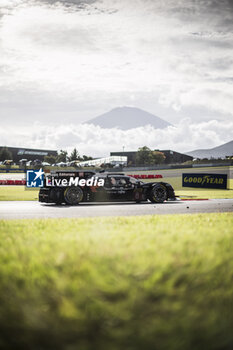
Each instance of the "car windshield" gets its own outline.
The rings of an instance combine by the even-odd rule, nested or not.
[[[119,185],[126,185],[126,180],[124,178],[120,178],[119,181]]]
[[[112,187],[113,186],[125,186],[127,184],[127,180],[124,178],[123,177],[111,176],[112,177],[108,177],[109,181]]]
[[[133,185],[134,184],[138,183],[138,180],[132,177],[130,177],[130,181]]]

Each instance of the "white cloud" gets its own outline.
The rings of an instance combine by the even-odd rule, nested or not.
[[[78,125],[63,125],[55,127],[46,127],[36,123],[32,126],[27,128],[23,127],[18,127],[17,132],[14,127],[0,128],[0,132],[2,136],[2,143],[11,146],[55,149],[65,149],[70,150],[76,146],[81,154],[88,154],[94,156],[108,156],[110,151],[120,151],[124,148],[126,150],[136,150],[140,147],[146,145],[153,149],[170,149],[182,152],[188,151],[199,148],[211,148],[233,139],[233,121],[227,124],[214,120],[197,124],[193,124],[189,118],[183,120],[176,126],[171,126],[165,129],[159,130],[148,126],[125,131],[117,129],[104,129],[91,125],[86,124]]]
[[[233,83],[232,11],[230,1],[224,0],[220,3],[213,0],[205,1],[177,0],[105,0],[99,1],[59,0],[0,0],[0,114],[4,124],[0,129],[1,144],[13,146],[39,147],[53,149],[78,147],[79,152],[96,156],[107,155],[109,151],[126,150],[135,150],[141,146],[146,145],[152,148],[171,149],[182,152],[198,148],[210,148],[233,139]],[[94,117],[117,106],[128,104],[135,105],[160,116],[176,125],[163,130],[157,130],[147,127],[123,131],[114,129],[108,130],[88,125],[79,125],[81,121]],[[169,113],[161,115],[156,111],[163,111],[163,106]],[[189,119],[182,119],[187,111]],[[28,123],[32,121],[36,121],[32,126]]]
[[[232,33],[223,26],[220,32],[218,26],[223,17],[230,19],[226,0],[223,4],[223,9],[219,15],[211,0],[207,3],[191,1],[156,1],[149,0],[125,1],[105,0],[87,5],[79,9],[71,7],[67,8],[61,4],[79,4],[81,1],[33,1],[17,0],[13,6],[11,1],[4,0],[2,8],[8,9],[1,21],[0,62],[5,72],[0,80],[0,85],[11,91],[33,86],[35,95],[41,91],[51,94],[59,100],[87,101],[92,96],[102,95],[102,99],[114,99],[116,95],[132,95],[149,90],[161,104],[179,110],[187,106],[197,107],[201,105],[211,110],[232,115],[232,103],[230,97],[233,93],[232,82],[227,79],[233,76],[233,62]],[[226,63],[224,69],[218,65],[221,60]],[[218,78],[225,79],[224,85]],[[23,119],[23,111],[19,111],[20,115]],[[214,89],[214,98],[211,97]]]

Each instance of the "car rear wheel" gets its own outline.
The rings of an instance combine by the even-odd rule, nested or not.
[[[83,190],[79,187],[69,187],[65,190],[64,195],[65,202],[69,205],[76,205],[80,202],[82,201],[83,197]]]
[[[50,198],[53,202],[57,204],[57,205],[62,204],[62,203],[64,200],[63,194],[63,190],[60,188],[52,188],[50,192]]]
[[[166,199],[167,201],[167,191],[165,186],[161,184],[156,184],[158,185],[153,186],[150,192],[149,199],[152,203],[163,203]]]
[[[141,197],[141,192],[139,191],[135,191],[134,196],[134,198],[136,203],[140,203],[142,199],[141,200],[142,195]]]

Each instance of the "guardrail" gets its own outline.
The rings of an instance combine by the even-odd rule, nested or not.
[[[161,175],[147,174],[149,175],[145,174],[139,174],[141,175],[133,174],[129,174],[126,176],[134,177],[136,179],[154,179],[163,178],[163,176]]]
[[[127,175],[136,179],[156,179],[163,178],[163,176],[159,174],[156,175],[152,174],[133,174],[134,175],[130,174]],[[6,185],[4,186],[15,185],[26,185],[26,180],[11,180],[7,179],[9,180],[0,180],[0,185]]]
[[[26,180],[0,180],[0,185],[8,185],[6,186],[13,185],[26,185]]]
[[[228,161],[230,162],[220,163],[215,163],[195,164],[184,165],[180,164],[166,164],[155,166],[135,166],[125,167],[121,168],[121,171],[125,172],[130,171],[144,171],[159,170],[178,169],[194,168],[211,167],[222,167],[231,166],[233,165],[233,161]]]
[[[21,169],[16,169],[12,168],[14,169],[6,168],[0,168],[0,173],[25,173],[26,171],[27,170],[20,168]]]

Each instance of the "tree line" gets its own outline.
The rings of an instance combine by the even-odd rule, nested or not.
[[[13,160],[12,151],[11,153],[7,147],[3,147],[0,151],[0,161],[11,160]]]
[[[63,162],[65,163],[69,161],[69,162],[77,160],[78,161],[84,161],[94,159],[90,156],[84,155],[80,155],[76,148],[74,148],[69,155],[67,151],[63,150],[61,150],[56,154],[58,155],[48,155],[44,157],[44,161],[49,163],[50,164],[60,163]],[[13,160],[13,156],[11,151],[6,147],[3,147],[0,151],[0,161],[11,160]]]
[[[161,151],[152,150],[148,147],[146,146],[142,146],[144,147],[139,148],[136,154],[136,156],[135,161],[136,165],[153,165],[160,164],[164,163],[164,162],[166,158],[164,154],[165,153],[159,152]]]
[[[63,162],[63,163],[75,161],[80,161],[78,162],[90,160],[94,159],[90,156],[84,155],[81,156],[75,147],[68,156],[68,152],[64,150],[60,150],[57,154],[57,156],[51,155],[46,156],[44,157],[44,161],[49,163],[50,164],[60,163]]]
[[[154,151],[146,146],[142,146],[144,147],[139,148],[136,154],[135,161],[136,165],[147,165],[162,164],[165,160],[165,156],[162,152],[158,151]],[[74,148],[69,155],[67,151],[61,149],[56,155],[48,155],[44,157],[44,161],[50,164],[65,163],[75,161],[80,161],[78,162],[90,160],[94,159],[90,156],[84,155],[81,156],[76,148]],[[13,158],[12,154],[7,147],[3,147],[0,152],[0,161],[8,160],[12,160]]]

